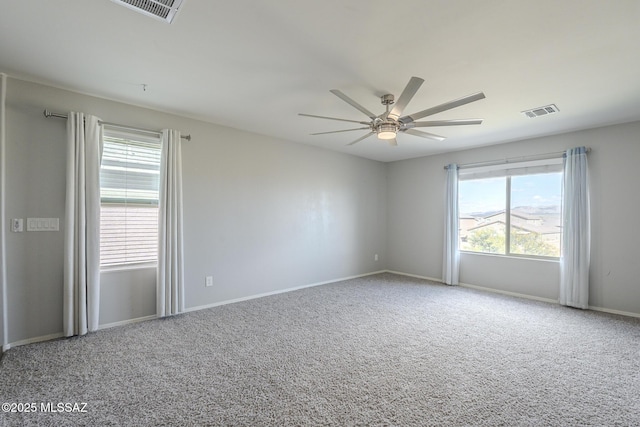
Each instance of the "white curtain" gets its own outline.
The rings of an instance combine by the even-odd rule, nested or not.
[[[64,251],[64,274],[63,331],[65,336],[81,335],[97,330],[99,322],[100,264],[100,191],[99,176],[102,142],[102,132],[98,117],[71,112],[68,116],[67,125],[67,164]]]
[[[589,179],[587,157],[587,151],[585,147],[569,149],[566,153],[564,163],[562,211],[563,215],[563,236],[561,261],[560,304],[584,309],[588,307],[590,251],[590,218]]]
[[[183,222],[182,191],[181,140],[180,131],[164,129],[162,133],[162,150],[160,180],[159,211],[159,246],[157,280],[157,315],[162,317],[179,313],[184,311]]]
[[[446,190],[445,201],[444,236],[443,273],[443,282],[449,285],[457,285],[459,282],[459,257],[460,257],[458,245],[459,234],[458,217],[458,168],[457,164],[451,164],[447,166]]]

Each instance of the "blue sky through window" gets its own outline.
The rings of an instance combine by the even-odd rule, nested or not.
[[[511,205],[513,208],[521,206],[544,207],[555,206],[559,206],[561,202],[561,189],[562,173],[549,173],[543,174],[516,176],[512,177],[511,182]]]
[[[511,206],[515,208],[520,206],[537,207],[559,206],[561,201],[561,187],[562,173],[548,173],[543,174],[516,176],[511,178]],[[459,207],[461,215],[505,210],[506,201],[506,177],[471,180],[463,180],[459,182]]]
[[[503,210],[505,209],[506,199],[505,189],[506,178],[501,177],[497,178],[492,178],[473,180],[465,180],[459,182],[459,208],[461,215]]]

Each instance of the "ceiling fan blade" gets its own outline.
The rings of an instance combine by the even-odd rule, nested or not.
[[[335,89],[330,91],[332,93],[340,98],[355,108],[362,112],[366,115],[373,120],[377,117],[377,116],[355,101],[340,91]]]
[[[346,145],[352,145],[365,139],[369,137],[375,133],[376,132],[371,132],[363,136],[348,144]]]
[[[478,125],[483,123],[483,119],[455,119],[453,120],[429,121],[412,122],[405,125],[407,128],[420,127],[448,126],[471,125]]]
[[[360,130],[367,130],[372,129],[369,127],[363,127],[359,128],[349,129],[344,130],[332,131],[315,133],[309,134],[312,135],[318,135],[329,134],[345,132]]]
[[[394,146],[398,146],[398,143],[396,138],[395,138],[388,140],[389,144],[389,145]]]
[[[430,133],[412,129],[411,129],[404,130],[405,133],[429,139],[437,140],[438,141],[442,141],[446,139],[447,138],[434,134]]]
[[[308,117],[333,120],[348,122],[368,125],[370,123],[368,122],[358,121],[331,117],[314,115],[301,113],[298,113],[298,115]]]
[[[416,77],[412,77],[391,110],[388,115],[396,120],[399,118],[404,110],[424,81],[423,79]]]
[[[428,116],[433,115],[437,113],[445,111],[479,100],[486,98],[483,92],[479,92],[474,94],[430,108],[410,115],[405,116],[400,118],[399,121],[405,124],[407,124]]]

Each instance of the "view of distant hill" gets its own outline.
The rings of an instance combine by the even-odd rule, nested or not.
[[[561,214],[561,210],[560,206],[519,206],[510,210],[514,213],[521,213],[529,215],[537,215],[544,216],[559,215]],[[481,218],[485,218],[496,214],[505,211],[503,210],[491,210],[493,211],[478,212],[464,213],[463,211],[462,215],[476,217]]]
[[[512,209],[512,211],[516,211],[525,213],[533,215],[540,215],[561,214],[561,208],[558,204],[554,206],[520,206]]]

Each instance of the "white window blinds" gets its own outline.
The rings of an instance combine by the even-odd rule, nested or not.
[[[105,267],[157,262],[158,244],[158,193],[161,147],[160,135],[153,133],[125,131],[114,128],[105,127],[100,179],[101,183],[101,267]]]

